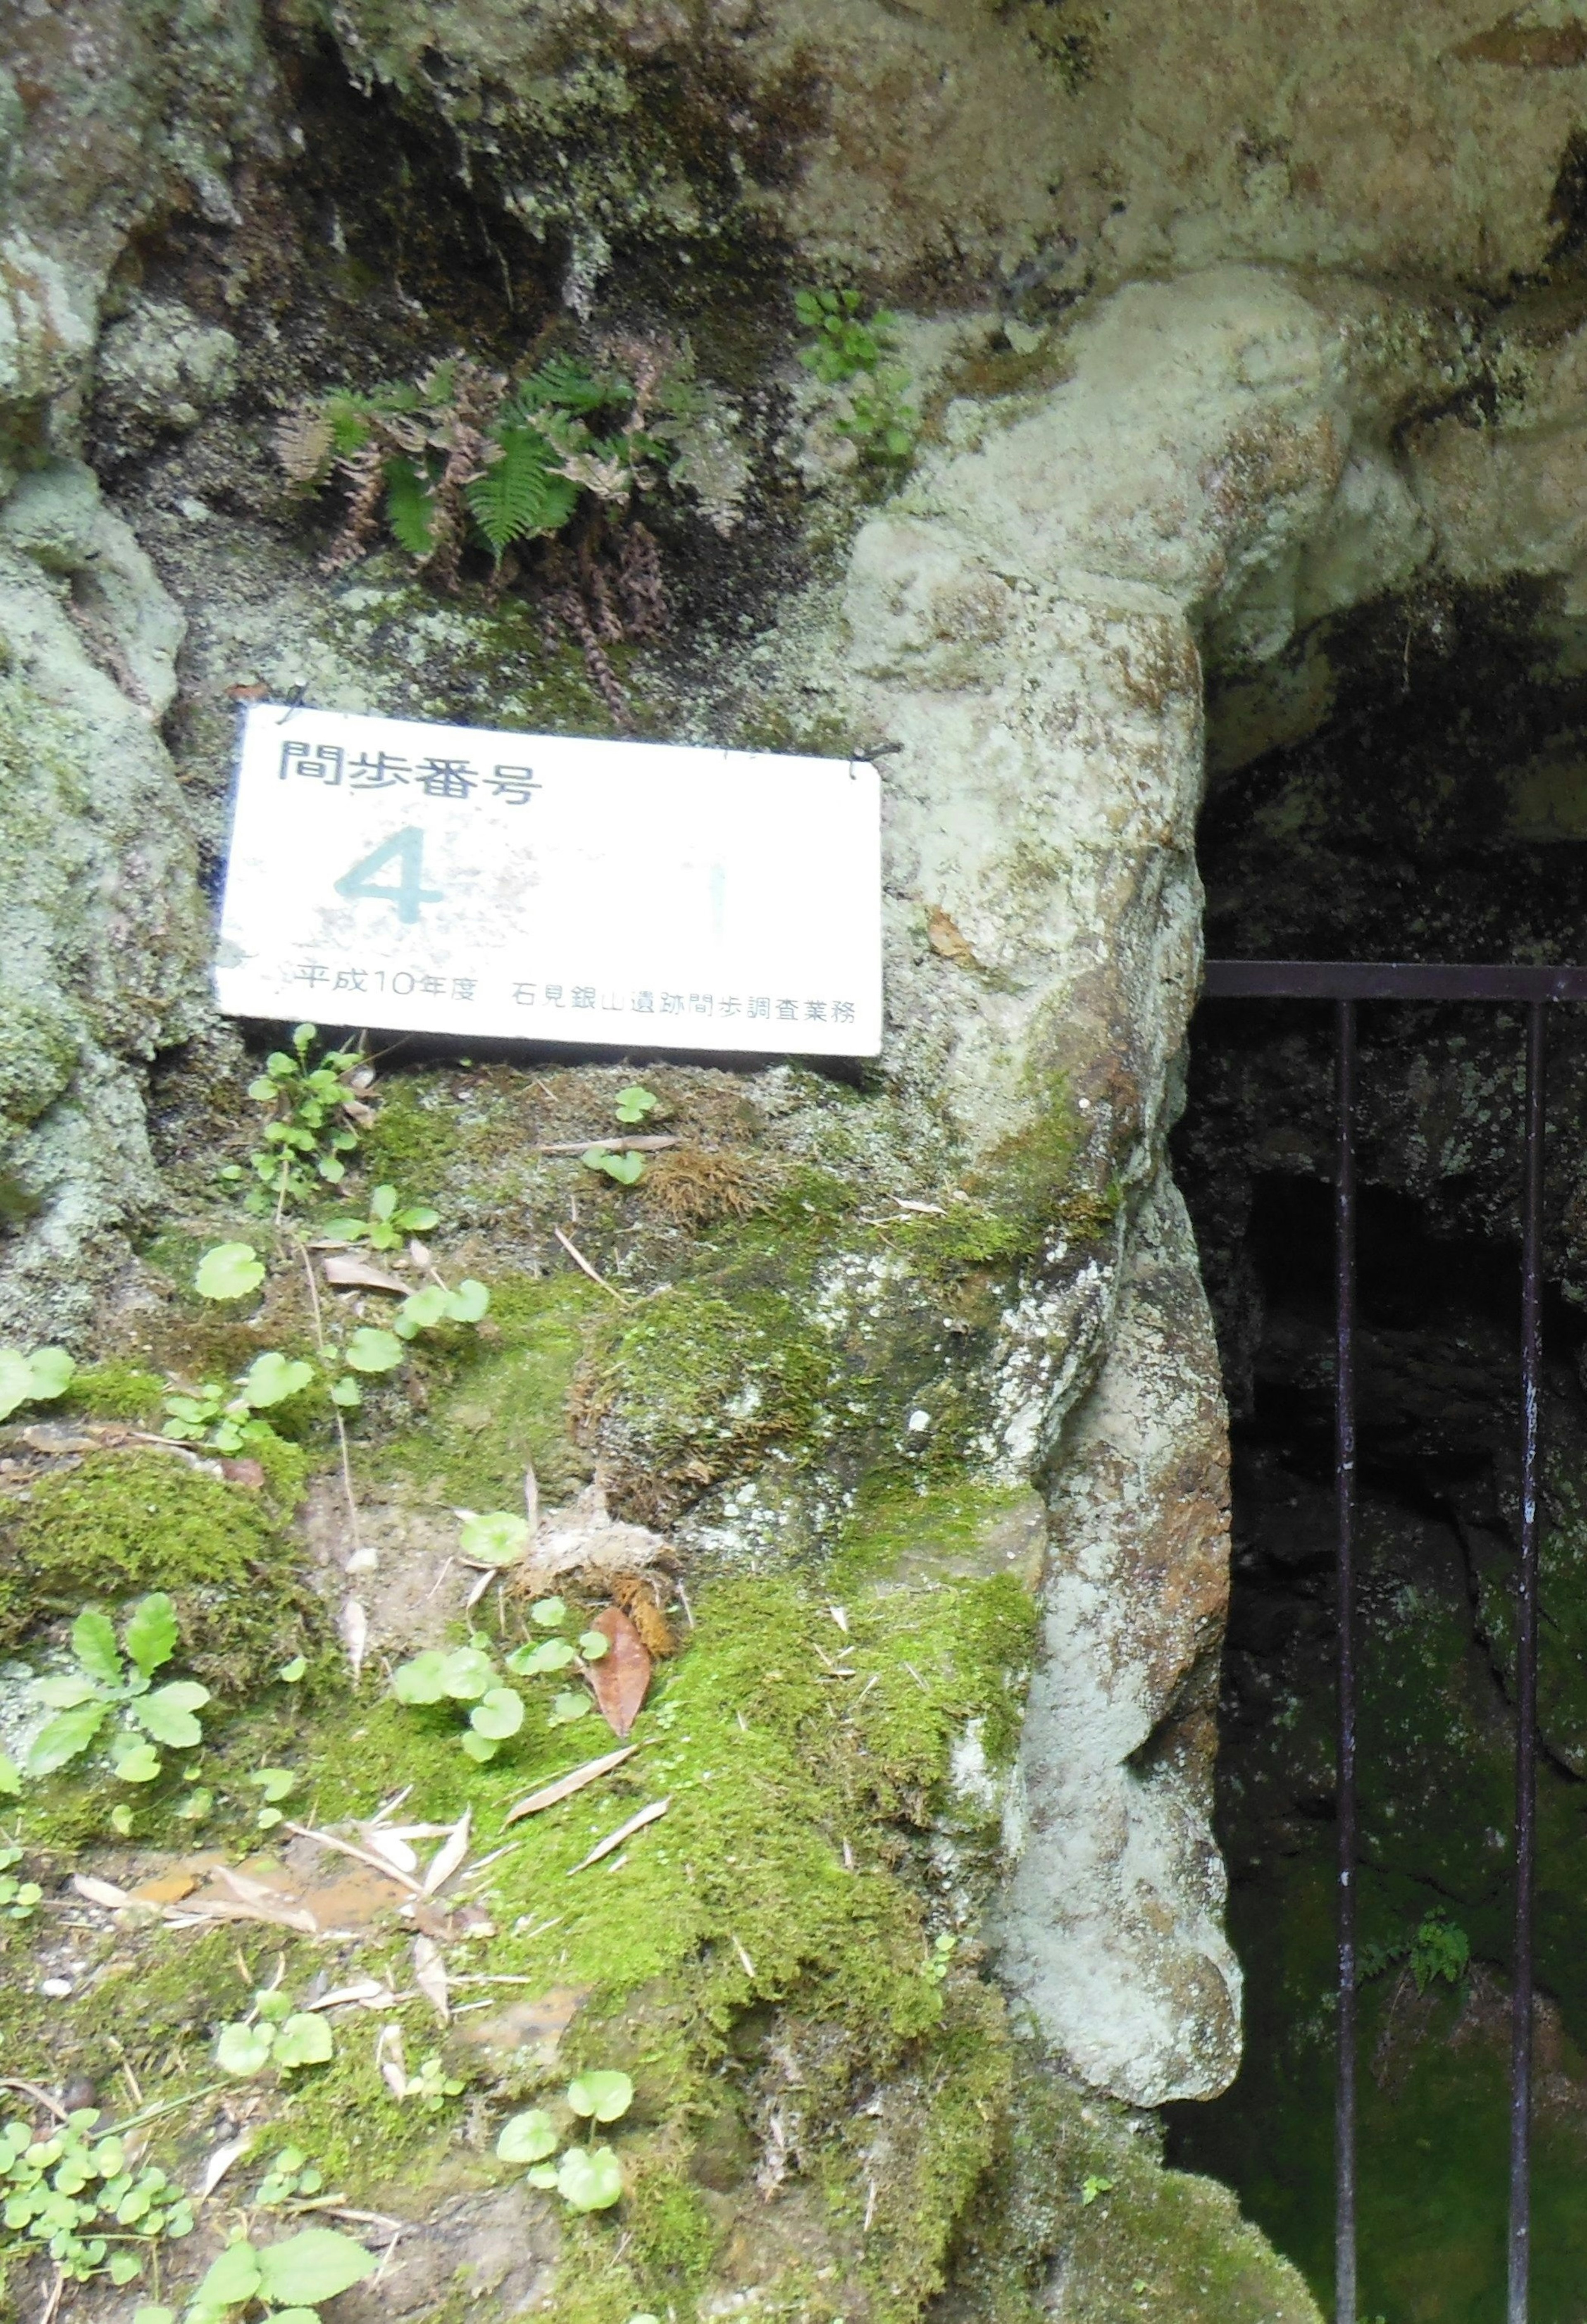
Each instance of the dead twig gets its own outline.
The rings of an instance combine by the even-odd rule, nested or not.
[[[555,1237],[580,1269],[601,1288],[621,1302],[625,1304],[630,1295],[609,1283],[580,1251],[562,1229],[558,1226],[554,1229]]]

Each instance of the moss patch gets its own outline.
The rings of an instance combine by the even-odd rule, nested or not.
[[[113,1604],[151,1590],[169,1591],[177,1607],[180,1660],[217,1693],[235,1696],[289,1659],[312,1650],[323,1628],[319,1604],[302,1577],[280,1500],[204,1475],[173,1456],[152,1452],[93,1452],[75,1467],[43,1474],[0,1503],[0,1646],[13,1644],[42,1622],[75,1615],[87,1601]],[[284,1447],[280,1468],[294,1471],[292,1499],[301,1477],[300,1458]]]

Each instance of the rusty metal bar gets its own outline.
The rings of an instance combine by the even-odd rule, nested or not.
[[[1527,1017],[1521,1326],[1522,1441],[1519,1563],[1517,1601],[1516,1725],[1516,1881],[1512,1981],[1510,2168],[1509,2239],[1509,2324],[1527,2324],[1530,2255],[1530,2162],[1533,2031],[1533,1927],[1536,1877],[1536,1742],[1537,1671],[1538,1545],[1537,1541],[1545,1063],[1545,1010],[1542,1001],[1533,1001]]]
[[[1356,1002],[1342,998],[1336,1009],[1337,1156],[1335,1183],[1336,1342],[1335,1412],[1337,1529],[1337,1670],[1338,1711],[1336,1803],[1338,1969],[1335,2125],[1335,2324],[1356,2324],[1357,2310],[1357,2040],[1356,1873],[1357,1845],[1355,1618],[1355,1155]]]
[[[1437,1001],[1477,1000],[1497,1001],[1587,1001],[1587,968],[1505,964],[1435,964],[1380,963],[1215,961],[1206,963],[1204,991],[1210,998],[1301,998],[1361,1001],[1383,999]]]

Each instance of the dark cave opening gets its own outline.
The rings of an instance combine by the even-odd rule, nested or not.
[[[1502,2310],[1505,2272],[1513,1749],[1513,1644],[1519,1455],[1518,1333],[1523,1024],[1514,1008],[1377,1003],[1361,1009],[1360,1232],[1361,2142],[1361,2312],[1394,2324],[1470,2324]],[[1319,1003],[1213,1001],[1198,1011],[1175,1163],[1199,1240],[1232,1412],[1233,1563],[1221,1703],[1216,1825],[1230,1877],[1229,1929],[1245,1973],[1245,2063],[1223,2099],[1170,2109],[1172,2158],[1225,2180],[1332,2308],[1335,1788],[1332,1011]],[[1298,650],[1330,656],[1333,713],[1317,732],[1223,772],[1200,835],[1211,954],[1222,956],[1582,961],[1587,767],[1574,625],[1538,595],[1441,600],[1434,683],[1418,680],[1404,641],[1433,634],[1425,606],[1382,605]],[[1566,1007],[1550,1010],[1535,2145],[1534,2316],[1543,2324],[1587,2317],[1587,1960],[1577,1938],[1587,1886],[1587,1211],[1577,1124],[1587,1092],[1587,1022]]]

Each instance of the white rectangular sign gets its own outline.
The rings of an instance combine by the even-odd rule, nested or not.
[[[871,1056],[881,1049],[880,781],[866,762],[504,733],[262,704],[245,713],[216,975],[219,1006],[235,1015],[599,1046]]]

